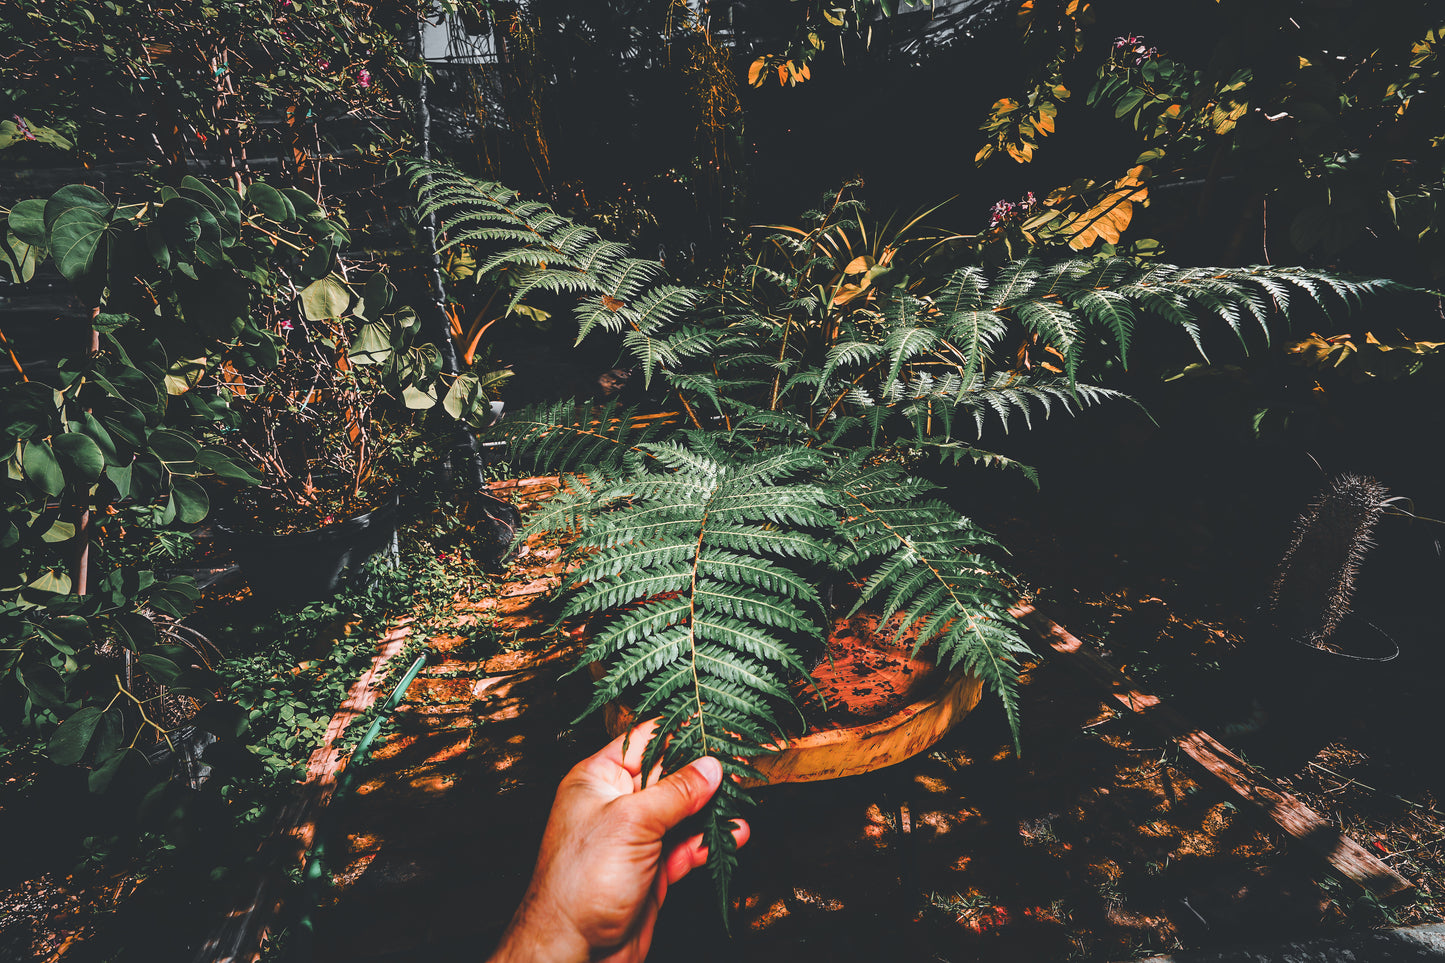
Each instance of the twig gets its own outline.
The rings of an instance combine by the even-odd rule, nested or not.
[[[1341,780],[1345,780],[1346,786],[1353,785],[1373,793],[1382,793],[1379,789],[1362,783],[1350,777],[1344,776],[1316,763],[1311,761],[1308,766]],[[1393,793],[1384,794],[1417,809],[1445,817],[1445,813],[1435,808],[1418,803]]]

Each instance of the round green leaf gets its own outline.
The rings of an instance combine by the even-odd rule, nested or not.
[[[77,422],[71,424],[72,431],[78,431],[89,437],[98,445],[108,464],[115,465],[122,463],[114,440],[110,434],[95,416],[89,411],[82,411]]]
[[[320,278],[330,271],[333,259],[337,246],[335,240],[329,236],[317,240],[304,259],[301,269],[301,278]]]
[[[87,485],[98,480],[105,467],[105,458],[99,446],[87,435],[74,432],[68,432],[54,437],[54,452],[68,480],[80,480]]]
[[[112,207],[102,194],[92,188],[82,185],[71,185],[58,190],[45,204],[44,221],[48,235],[47,245],[57,268],[66,279],[74,282],[85,278],[95,266],[97,252],[111,218]]]
[[[179,464],[193,462],[199,450],[199,446],[192,438],[181,432],[170,429],[158,429],[150,433],[147,440],[150,447],[157,457],[167,464]]]
[[[262,477],[246,464],[232,459],[222,452],[212,449],[204,449],[196,455],[195,462],[198,467],[223,479],[250,484],[258,484]]]
[[[465,412],[469,411],[475,402],[480,382],[474,374],[466,373],[457,377],[443,399],[442,403],[444,408],[453,418],[461,420]]]
[[[394,350],[390,335],[390,327],[383,323],[368,323],[360,325],[347,357],[352,363],[360,365],[383,363],[391,357]]]
[[[132,469],[130,465],[119,466],[113,465],[107,467],[106,472],[107,478],[117,490],[117,497],[122,500],[128,498],[130,490]]]
[[[46,202],[42,199],[27,199],[19,202],[12,208],[8,217],[8,225],[14,236],[25,244],[44,249],[46,234],[44,213]]]
[[[21,463],[26,476],[40,488],[45,494],[53,496],[59,495],[64,489],[64,475],[61,466],[49,444],[42,439],[34,439],[25,444],[21,457]]]
[[[351,299],[350,292],[344,282],[334,275],[328,275],[309,285],[299,293],[303,309],[308,320],[317,321],[340,317],[345,314]]]
[[[154,680],[162,685],[171,685],[181,673],[181,667],[171,660],[159,655],[144,653],[137,657],[138,661],[145,670]]]
[[[92,740],[92,744],[97,758],[107,757],[121,749],[126,743],[125,718],[120,706],[118,705],[105,713]]]
[[[137,750],[126,748],[117,752],[102,762],[100,766],[90,773],[88,779],[88,787],[92,793],[103,793],[112,783],[123,767],[130,768],[144,765],[144,756]]]
[[[205,489],[193,479],[183,476],[176,476],[172,482],[172,495],[176,508],[176,516],[179,521],[186,524],[195,524],[204,519],[209,510],[209,500]]]
[[[291,203],[297,217],[303,219],[315,216],[321,216],[321,210],[316,201],[308,194],[295,188],[283,188],[281,192]]]
[[[61,766],[69,766],[78,763],[84,755],[97,726],[103,714],[103,710],[96,706],[88,706],[81,709],[66,719],[50,738],[47,748],[52,761]]]
[[[50,708],[59,708],[65,704],[65,686],[59,674],[48,664],[35,664],[17,670],[16,674],[32,700],[37,704]]]
[[[22,382],[9,390],[3,401],[4,423],[0,425],[0,433],[7,437],[22,440],[38,435],[49,435],[54,429],[58,420],[57,394],[53,388],[39,382]]]
[[[75,523],[57,520],[47,528],[41,537],[44,543],[62,543],[70,540],[75,537],[76,530]]]
[[[255,183],[247,189],[246,199],[270,220],[283,224],[294,218],[294,209],[281,193],[266,183]]]

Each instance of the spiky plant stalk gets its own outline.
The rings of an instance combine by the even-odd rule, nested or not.
[[[1292,542],[1281,560],[1269,606],[1279,627],[1312,644],[1325,646],[1344,616],[1348,614],[1359,569],[1370,547],[1373,530],[1385,507],[1387,488],[1372,477],[1347,474],[1336,476],[1299,519]]]

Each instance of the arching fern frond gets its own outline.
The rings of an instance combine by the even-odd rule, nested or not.
[[[840,466],[829,480],[843,502],[842,530],[851,547],[846,560],[850,567],[875,566],[854,609],[881,599],[883,622],[904,613],[892,630],[896,639],[913,632],[915,648],[936,644],[938,663],[950,667],[961,665],[984,680],[986,686],[1000,697],[1018,747],[1017,659],[1029,653],[1008,610],[1018,596],[1004,585],[1005,572],[982,552],[1000,548],[995,540],[941,501],[929,497],[933,487],[919,479],[905,476],[895,464],[865,465],[853,458]]]
[[[789,677],[807,674],[792,645],[796,639],[821,635],[824,611],[815,585],[795,570],[796,560],[829,558],[835,517],[827,490],[808,480],[824,465],[819,453],[802,447],[781,447],[754,454],[734,454],[693,431],[677,441],[645,445],[663,471],[639,470],[624,479],[594,486],[554,519],[575,527],[575,503],[585,496],[598,511],[576,547],[581,563],[567,581],[562,617],[599,620],[585,659],[606,666],[587,713],[614,699],[629,702],[641,718],[660,714],[662,738],[653,739],[645,753],[644,772],[660,761],[669,773],[704,755],[716,756],[730,775],[752,775],[744,760],[787,738],[778,712],[794,708],[786,688]],[[724,890],[733,860],[726,828],[747,796],[729,779],[704,812],[705,832],[721,842],[711,858],[714,873]]]
[[[419,195],[419,212],[440,216],[445,237],[442,250],[462,243],[481,249],[477,278],[503,268],[515,268],[519,275],[507,311],[516,308],[530,293],[547,292],[576,298],[577,344],[595,329],[626,333],[624,344],[636,360],[648,385],[658,370],[672,366],[689,356],[688,344],[675,344],[671,338],[707,296],[701,290],[664,283],[665,273],[659,262],[631,257],[626,245],[610,241],[539,202],[528,200],[499,184],[470,178],[445,165],[407,160],[401,169]]]
[[[569,399],[553,405],[529,409],[508,415],[497,428],[513,457],[540,472],[577,471],[592,468],[610,472],[620,471],[631,462],[648,456],[644,445],[660,430],[657,421],[640,422],[636,410],[621,407],[615,400],[599,407]]]

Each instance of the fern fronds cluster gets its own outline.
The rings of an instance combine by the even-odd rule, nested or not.
[[[931,451],[941,460],[1031,470],[980,446],[982,435],[1124,396],[1088,378],[1100,359],[1126,357],[1141,325],[1158,319],[1183,331],[1202,354],[1209,327],[1228,329],[1248,348],[1254,328],[1264,340],[1303,301],[1325,310],[1351,306],[1391,285],[1296,268],[1186,268],[1126,259],[1024,260],[992,273],[976,267],[934,272],[947,244],[910,242],[911,223],[892,235],[868,229],[862,208],[839,195],[816,230],[777,229],[766,235],[755,261],[706,290],[670,284],[659,263],[642,259],[546,206],[441,167],[408,164],[405,171],[421,191],[422,211],[441,215],[447,245],[465,244],[478,251],[478,277],[507,276],[513,307],[533,293],[563,296],[574,304],[579,342],[597,328],[617,333],[649,381],[659,375],[690,428],[643,427],[624,409],[567,403],[511,416],[502,424],[515,457],[564,476],[564,491],[532,521],[532,530],[575,530],[576,571],[564,587],[563,618],[587,619],[596,627],[585,662],[604,667],[589,710],[616,699],[662,721],[644,762],[671,772],[706,753],[718,757],[732,776],[749,773],[748,760],[786,739],[793,710],[787,684],[806,674],[798,649],[829,626],[819,595],[820,572],[856,581],[896,634],[910,633],[945,666],[964,666],[1001,699],[1017,739],[1017,661],[1027,651],[1009,614],[1013,582],[992,556],[998,544],[896,464],[899,448]],[[747,796],[727,780],[704,815],[712,868],[723,895],[735,859],[728,826]]]
[[[594,627],[584,662],[605,666],[585,715],[612,701],[628,703],[640,717],[659,716],[662,735],[645,749],[644,772],[659,762],[668,773],[703,755],[717,756],[730,776],[755,775],[747,760],[787,742],[790,716],[799,712],[787,685],[808,676],[798,646],[820,640],[831,622],[820,599],[816,572],[834,571],[863,582],[861,605],[877,600],[885,620],[899,615],[896,633],[913,632],[916,649],[932,644],[942,665],[967,667],[1002,699],[1017,738],[1016,661],[1026,650],[1007,611],[1011,598],[1004,572],[984,553],[998,544],[932,495],[932,487],[888,465],[783,441],[758,448],[726,434],[691,431],[637,446],[643,456],[622,473],[600,471],[564,478],[564,491],[533,519],[528,531],[577,531],[573,552],[579,564],[562,589],[566,600],[560,619],[587,619]],[[722,848],[713,851],[713,872],[724,892],[732,859],[728,825],[748,796],[729,780],[704,813],[705,832]]]

